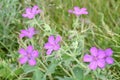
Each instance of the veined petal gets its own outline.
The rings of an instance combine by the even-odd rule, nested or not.
[[[24,56],[24,57],[19,58],[19,63],[21,64],[25,64],[27,62],[28,58]]]
[[[96,56],[98,55],[98,49],[95,47],[91,47],[90,50],[91,55]]]
[[[17,51],[22,55],[27,55],[26,50],[23,48],[21,48]]]
[[[35,49],[32,53],[32,57],[35,58],[37,58],[39,56],[39,52],[36,50]]]
[[[52,34],[50,37],[49,35],[48,41],[49,43],[54,44],[55,42],[54,36]]]
[[[28,35],[28,31],[26,30],[21,30],[21,34]]]
[[[89,68],[92,70],[96,70],[97,66],[97,62],[96,61],[92,61],[91,63],[90,61]]]
[[[106,55],[104,50],[100,50],[99,48],[98,53],[98,58],[101,59],[105,57]]]
[[[110,48],[109,48],[105,50],[106,56],[112,56],[113,52],[114,51]]]
[[[105,66],[105,59],[99,59],[98,61],[97,59],[97,64],[100,68],[104,68]]]
[[[34,49],[32,45],[29,45],[26,50],[28,53],[28,54],[32,53],[33,49]]]
[[[85,54],[83,58],[83,61],[86,62],[91,62],[93,60],[93,56],[86,54]]]
[[[34,59],[29,59],[28,62],[30,66],[35,66],[36,64],[36,60]]]
[[[106,63],[109,64],[113,64],[114,63],[114,59],[111,57],[107,57],[106,59]]]
[[[46,53],[48,55],[50,55],[52,53],[53,49],[48,49]]]

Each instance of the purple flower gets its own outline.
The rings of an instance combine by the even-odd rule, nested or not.
[[[26,49],[22,48],[20,48],[18,52],[20,53],[21,57],[19,58],[19,62],[20,64],[24,64],[28,62],[29,65],[32,66],[36,65],[36,62],[35,57],[36,59],[39,55],[39,53],[36,49],[35,51],[32,45],[29,45]]]
[[[113,64],[114,62],[113,58],[111,57],[113,53],[113,52],[111,48],[107,48],[105,51],[106,56],[105,59],[106,63],[109,64]]]
[[[21,34],[20,32],[19,36],[21,39],[24,37],[32,38],[34,34],[35,36],[36,32],[34,28],[32,27],[31,27],[26,30],[22,29],[24,30],[21,30]]]
[[[31,19],[35,17],[35,15],[36,15],[42,12],[42,9],[41,11],[37,5],[33,6],[31,9],[30,7],[26,8],[26,13],[23,13],[22,15],[23,17]]]
[[[60,45],[58,44],[61,40],[61,37],[59,36],[57,36],[55,40],[54,36],[49,36],[48,41],[44,46],[45,50],[46,48],[47,50],[46,54],[49,55],[51,54],[54,49],[56,51],[60,49]]]
[[[83,14],[88,14],[87,9],[85,8],[81,8],[81,9],[77,6],[75,6],[73,10],[68,10],[68,12],[76,15],[77,16],[79,16]]]
[[[90,69],[95,70],[96,70],[97,67],[102,68],[106,67],[105,66],[105,59],[104,59],[106,55],[105,54],[104,50],[98,49],[96,47],[92,47],[90,50],[91,55],[87,54],[84,55],[83,61],[86,62],[90,62],[89,67]]]

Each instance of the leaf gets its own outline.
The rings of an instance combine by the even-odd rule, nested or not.
[[[23,66],[23,69],[26,74],[27,73],[35,71],[37,68],[37,66],[30,66],[26,64]]]
[[[65,78],[59,77],[57,77],[56,76],[57,80],[74,80],[72,78],[65,76],[63,77]]]
[[[43,73],[39,70],[35,70],[35,72],[33,74],[33,80],[42,80],[43,78]]]
[[[83,80],[83,75],[84,77],[83,73],[83,70],[81,68],[77,67],[76,66],[73,70],[74,74],[75,74],[76,80]]]
[[[57,65],[58,64],[52,63],[48,66],[47,74],[51,74],[54,73],[55,69]]]
[[[91,75],[87,75],[83,77],[85,78],[82,80],[93,80]]]

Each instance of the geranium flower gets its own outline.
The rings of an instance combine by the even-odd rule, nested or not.
[[[21,30],[21,34],[20,32],[19,36],[21,39],[24,37],[32,38],[34,34],[35,36],[36,32],[34,28],[33,27],[29,27],[27,30],[23,30],[25,29]]]
[[[31,9],[30,7],[26,8],[26,13],[23,13],[22,15],[23,17],[31,19],[35,17],[35,15],[36,15],[42,12],[42,9],[41,11],[37,5],[33,6]]]
[[[96,67],[103,68],[105,67],[105,59],[104,59],[106,55],[105,54],[104,50],[98,49],[96,47],[92,47],[90,50],[91,55],[87,54],[84,55],[83,61],[86,62],[90,62],[89,67],[90,69],[95,70],[98,68]]]
[[[56,51],[60,49],[59,41],[60,42],[61,41],[61,37],[59,36],[57,36],[55,40],[54,36],[49,36],[48,41],[44,46],[45,50],[46,48],[47,50],[46,54],[49,55],[51,54],[54,49]]]
[[[68,10],[68,12],[76,15],[77,16],[79,16],[83,14],[88,14],[87,9],[85,8],[81,8],[81,9],[77,6],[75,6],[73,10]]]
[[[113,53],[112,49],[111,48],[107,48],[105,51],[106,56],[105,59],[106,63],[109,64],[113,64],[114,63],[114,59],[111,57]]]
[[[20,64],[24,64],[28,62],[29,65],[32,66],[36,65],[36,62],[35,57],[36,59],[39,55],[39,53],[36,49],[35,51],[32,45],[29,45],[26,49],[22,48],[20,48],[18,52],[20,53],[21,57],[19,58],[19,62]]]

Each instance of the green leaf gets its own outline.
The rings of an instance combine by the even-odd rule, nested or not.
[[[47,74],[51,74],[54,73],[55,69],[57,65],[58,64],[52,63],[48,66]]]
[[[39,70],[35,70],[35,72],[33,74],[33,80],[42,80],[43,78],[43,73]]]
[[[60,77],[55,77],[59,80],[74,80],[72,78],[64,76],[64,78]]]
[[[73,70],[74,74],[75,74],[76,80],[83,80],[83,75],[84,77],[83,73],[83,70],[81,68],[77,67],[76,66]]]
[[[93,80],[91,75],[86,75],[83,80]]]
[[[26,65],[23,66],[23,69],[25,73],[27,73],[35,71],[37,68],[37,66],[30,66],[26,64]]]

